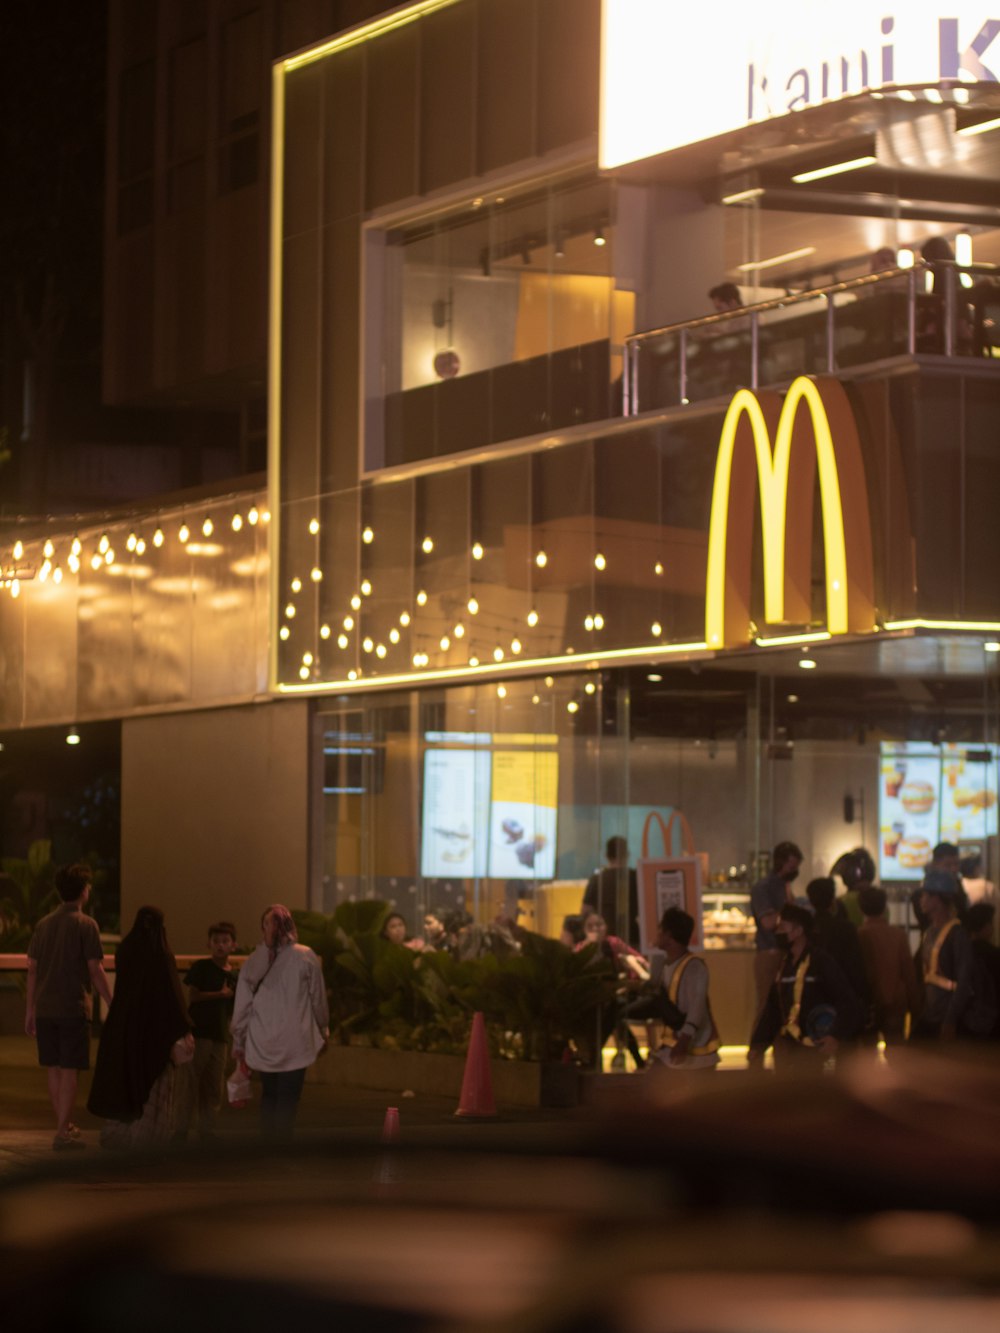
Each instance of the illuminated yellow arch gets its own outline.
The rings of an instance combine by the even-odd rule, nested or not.
[[[812,517],[816,473],[818,469],[824,539],[827,623],[831,635],[872,629],[874,587],[869,510],[860,442],[853,413],[842,385],[837,380],[800,377],[793,382],[783,400],[775,391],[738,390],[729,405],[720,436],[711,506],[706,583],[706,642],[711,649],[746,643],[750,618],[750,559],[753,536],[753,486],[759,486],[763,545],[765,618],[769,624],[810,621]],[[845,536],[844,501],[852,518],[850,543]],[[807,414],[813,447],[806,442],[803,418]],[[746,445],[747,426],[752,439],[752,453]]]

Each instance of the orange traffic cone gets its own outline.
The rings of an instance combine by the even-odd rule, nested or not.
[[[482,1012],[475,1012],[473,1021],[459,1104],[455,1114],[460,1117],[490,1118],[497,1116],[493,1092],[485,1024]]]
[[[400,1132],[399,1112],[397,1107],[388,1107],[385,1114],[381,1143],[386,1144],[395,1144],[399,1142]]]
[[[388,1107],[385,1115],[381,1139],[384,1150],[375,1165],[373,1179],[377,1191],[396,1184],[399,1178],[396,1148],[400,1140],[400,1130],[399,1113],[397,1107]]]

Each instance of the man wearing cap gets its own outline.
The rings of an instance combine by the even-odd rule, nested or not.
[[[776,1068],[820,1072],[826,1060],[835,1054],[840,1043],[857,1035],[864,1015],[848,981],[834,959],[812,943],[813,913],[797,904],[787,904],[780,910],[778,928],[787,945],[782,963],[754,1029],[748,1052],[749,1065],[760,1067],[767,1048],[773,1046]]]
[[[920,953],[924,990],[923,1013],[915,1029],[915,1036],[921,1040],[954,1040],[973,995],[973,963],[971,942],[958,920],[959,885],[957,873],[933,868],[927,871],[920,893],[920,908],[929,923],[922,940]]]

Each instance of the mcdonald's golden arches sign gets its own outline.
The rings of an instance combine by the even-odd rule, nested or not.
[[[706,643],[709,648],[736,647],[749,641],[751,617],[751,562],[754,531],[754,486],[759,487],[763,546],[764,614],[768,626],[813,624],[811,575],[814,498],[818,473],[825,562],[826,626],[831,634],[871,632],[874,622],[874,585],[871,528],[865,475],[856,421],[843,385],[831,378],[798,377],[783,396],[776,391],[739,390],[730,403],[720,435],[712,497],[706,583]]]

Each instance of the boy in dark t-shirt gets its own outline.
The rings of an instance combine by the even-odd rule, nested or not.
[[[213,1137],[215,1114],[221,1102],[229,1042],[229,1027],[237,976],[229,961],[236,944],[236,928],[231,922],[219,921],[210,926],[208,931],[209,957],[196,960],[184,977],[189,997],[189,1010],[195,1041],[195,1058],[184,1070],[176,1135],[178,1139],[186,1138],[193,1112],[197,1106],[199,1137],[204,1140]]]

